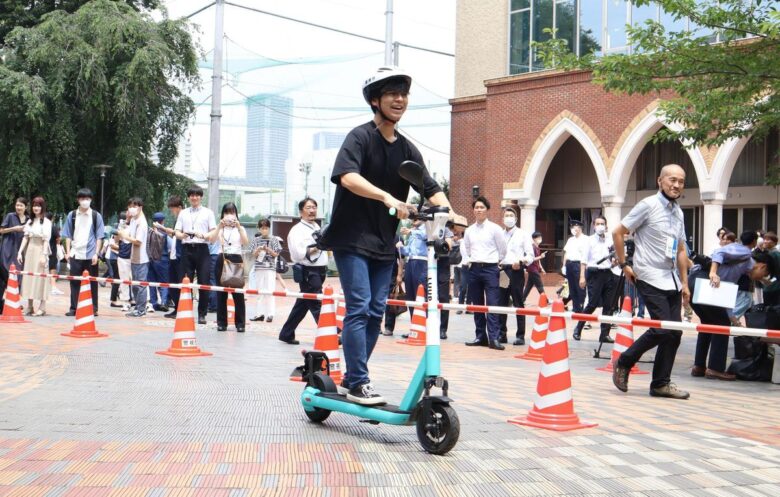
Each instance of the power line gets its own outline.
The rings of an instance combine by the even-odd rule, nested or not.
[[[188,15],[182,17],[184,20],[184,18],[188,19],[202,12],[215,5],[215,2],[212,2],[207,5]]]
[[[278,14],[255,8],[229,2],[224,4],[263,14],[306,25],[339,33],[342,34],[380,43],[384,44],[385,40],[380,39],[331,27]],[[450,57],[454,57],[454,54],[404,43],[398,42],[398,45],[413,49],[427,52]]]

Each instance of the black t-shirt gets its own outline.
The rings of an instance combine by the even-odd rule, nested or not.
[[[423,159],[418,149],[399,133],[394,143],[387,143],[375,123],[371,121],[352,130],[347,136],[337,156],[330,180],[337,185],[332,211],[331,221],[323,235],[323,245],[332,250],[346,250],[379,260],[392,260],[395,256],[394,238],[399,220],[388,213],[388,209],[382,202],[357,195],[341,186],[341,176],[350,172],[358,173],[375,186],[389,193],[399,200],[406,200],[411,185],[399,176],[398,169],[403,160],[412,160],[423,165]],[[418,192],[428,198],[441,191],[440,185],[425,171],[424,192]]]

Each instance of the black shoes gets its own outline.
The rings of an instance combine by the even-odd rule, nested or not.
[[[265,316],[263,315],[259,315],[261,316],[257,316],[250,319],[250,321],[256,322],[259,321],[263,321],[265,320]]]
[[[440,331],[440,339],[445,340],[447,339],[447,333],[442,331],[441,333]]]
[[[499,342],[504,344],[508,343],[508,341],[507,336],[505,332],[502,332],[499,337]]]
[[[198,319],[197,323],[203,325],[207,324],[206,317],[207,316],[199,316]]]
[[[227,327],[225,326],[218,326],[217,329],[218,332],[225,332],[227,329]]]
[[[627,387],[630,369],[620,366],[616,363],[613,367],[613,383],[620,391],[625,392],[629,391]],[[653,395],[652,390],[651,391],[651,395]]]
[[[237,332],[240,333],[244,333],[245,331],[245,327],[241,326],[242,327],[237,326],[236,329]]]
[[[164,316],[165,318],[174,319],[176,318],[177,312],[178,311],[174,310],[173,311],[166,314],[164,314]]]
[[[368,383],[351,388],[346,396],[347,400],[362,405],[371,406],[387,404],[386,403],[382,396],[375,392],[373,386],[369,383]]]
[[[579,330],[575,330],[573,333],[572,338],[577,341],[580,341],[581,339],[581,331]]]
[[[65,313],[65,317],[66,316],[70,317],[75,316],[75,311],[70,311],[69,309],[69,311]]]
[[[290,345],[299,345],[300,343],[298,340],[294,339],[285,340],[280,338],[279,340]]]
[[[474,339],[473,341],[465,342],[466,347],[467,346],[488,346],[488,341],[486,340]]]
[[[519,346],[525,345],[525,341],[523,337],[518,337],[520,338],[516,338],[512,345]]]
[[[608,344],[614,343],[614,339],[613,339],[608,335],[605,336],[600,338],[600,342],[603,343],[610,343]]]
[[[650,396],[659,397],[671,398],[675,399],[684,400],[688,399],[690,396],[689,392],[678,389],[674,383],[669,383],[663,386],[655,388],[651,388],[649,392]]]
[[[501,344],[500,340],[495,340],[490,342],[489,347],[490,349],[499,350],[505,350],[505,347]]]

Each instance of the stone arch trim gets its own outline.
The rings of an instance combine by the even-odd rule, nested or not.
[[[751,136],[747,136],[739,139],[736,138],[728,140],[719,147],[713,159],[711,168],[712,186],[715,191],[725,194],[727,192],[731,176],[733,173],[736,163],[744,148],[750,140]]]
[[[596,133],[580,118],[568,110],[564,110],[559,114],[548,124],[535,141],[525,161],[520,178],[517,183],[506,183],[503,188],[521,188],[526,199],[539,199],[543,182],[552,160],[565,140],[572,136],[579,142],[589,156],[595,170],[599,184],[603,185],[607,180],[608,176],[605,166],[607,158],[606,151]]]

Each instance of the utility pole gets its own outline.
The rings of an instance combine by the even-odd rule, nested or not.
[[[385,13],[386,19],[385,49],[385,65],[389,66],[393,65],[393,47],[394,49],[393,40],[393,0],[387,0]]]
[[[305,174],[305,183],[304,187],[305,193],[304,198],[308,197],[308,181],[309,175],[311,171],[312,165],[310,162],[304,162],[299,164],[299,171]]]
[[[210,141],[208,183],[208,207],[214,211],[218,211],[219,195],[220,153],[221,114],[223,55],[224,21],[224,0],[216,0],[215,27],[215,37],[213,55],[212,100],[210,119]]]

